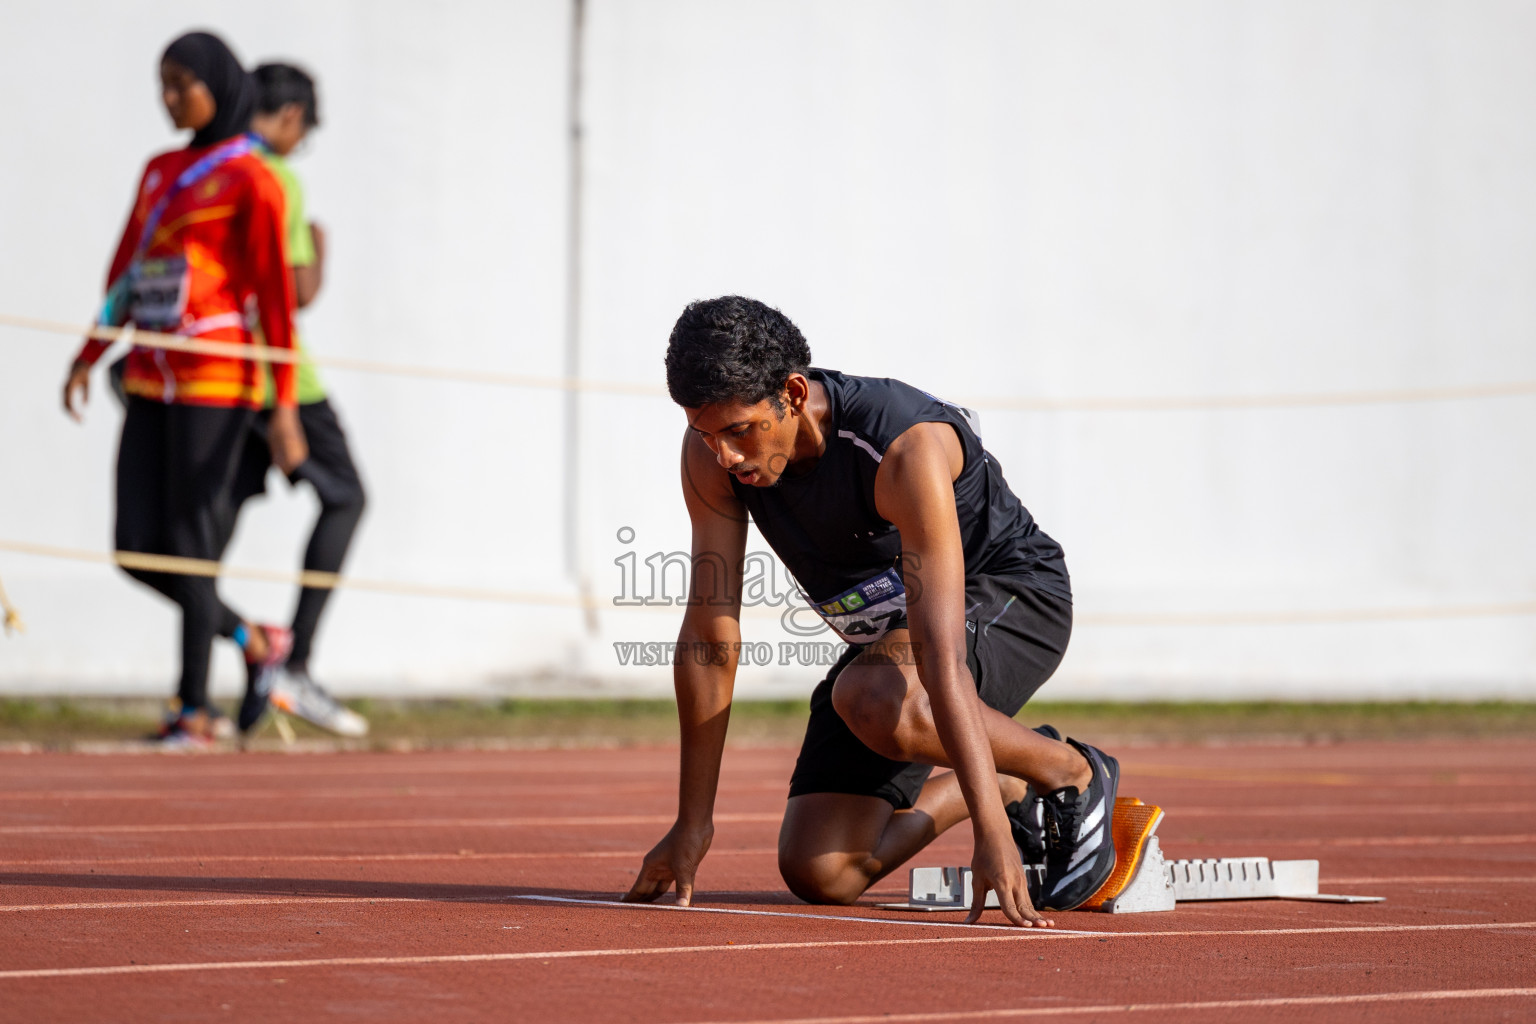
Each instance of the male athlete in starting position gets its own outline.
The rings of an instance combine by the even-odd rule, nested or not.
[[[674,886],[685,906],[713,835],[712,814],[735,674],[748,515],[820,613],[850,646],[811,696],[811,719],[793,776],[779,842],[779,869],[792,892],[812,903],[850,903],[951,826],[970,817],[974,831],[974,922],[990,889],[1014,924],[1050,926],[1039,910],[1070,910],[1090,898],[1114,870],[1110,827],[1119,771],[1117,760],[1044,726],[1032,731],[1012,718],[1055,669],[1067,647],[1071,626],[1071,590],[1060,547],[1036,526],[981,443],[972,414],[900,382],[810,368],[809,346],[791,320],[758,301],[732,296],[690,304],[673,328],[665,361],[669,391],[688,416],[681,461],[684,494],[692,525],[693,583],[680,634],[680,651],[723,651],[722,659],[679,655],[675,670],[682,745],[678,820],[650,853],[625,900],[648,902]],[[954,771],[930,777],[933,765]]]

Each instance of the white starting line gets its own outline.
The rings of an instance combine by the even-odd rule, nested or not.
[[[808,919],[820,921],[830,921],[925,927],[1002,930],[1011,932],[1050,933],[1061,935],[1094,936],[1116,933],[1054,928],[1023,928],[1011,924],[1001,925],[968,924],[927,920],[908,920],[886,917],[869,917],[801,912],[749,910],[731,908],[687,906],[657,903],[630,903],[604,900],[526,894],[507,897],[511,899],[578,905],[596,906],[619,909],[646,910]]]

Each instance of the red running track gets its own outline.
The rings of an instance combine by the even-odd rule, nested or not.
[[[669,749],[232,756],[0,755],[0,1020],[300,1020],[347,1016],[384,1024],[400,1021],[869,1022],[1060,1020],[1427,1021],[1536,1019],[1536,742],[1122,748],[1123,792],[1165,807],[1160,835],[1168,857],[1259,856],[1321,859],[1323,890],[1387,896],[1385,904],[1343,905],[1271,901],[1182,905],[1169,914],[1059,914],[1057,933],[961,925],[957,915],[893,915],[872,905],[902,894],[895,878],[857,908],[805,907],[787,894],[775,870],[774,846],[793,750],[731,750],[727,756],[715,839],[693,911],[563,902],[611,899],[629,885],[643,852],[667,828],[674,805],[676,752]],[[919,858],[922,864],[966,863],[969,831],[961,827]]]

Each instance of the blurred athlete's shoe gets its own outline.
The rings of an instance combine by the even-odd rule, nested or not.
[[[204,750],[214,748],[219,741],[234,738],[235,729],[227,717],[213,707],[187,710],[174,703],[157,732],[151,738],[158,748],[164,750]]]
[[[1112,834],[1112,820],[1119,775],[1118,761],[1089,745],[1070,739],[1065,740],[1086,757],[1093,775],[1086,789],[1080,792],[1074,787],[1066,787],[1044,795],[1040,800],[1046,866],[1036,909],[1062,911],[1074,909],[1093,896],[1113,872],[1116,856]]]
[[[323,729],[344,737],[359,737],[367,735],[369,727],[366,719],[343,705],[328,693],[303,670],[284,667],[275,674],[269,695],[270,705],[286,713],[303,719]]]
[[[293,645],[292,631],[284,627],[269,625],[255,626],[266,636],[268,650],[266,656],[259,660],[247,659],[247,687],[239,710],[238,721],[239,730],[242,734],[249,733],[259,722],[266,712],[275,678],[278,671],[286,662]]]

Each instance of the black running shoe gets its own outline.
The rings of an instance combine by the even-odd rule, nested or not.
[[[1031,784],[1022,800],[1005,805],[1005,812],[1010,822],[1013,837],[1024,865],[1029,896],[1033,904],[1038,905],[1046,858],[1044,814],[1041,799]],[[1059,731],[1049,724],[1034,728],[1035,732],[1054,740],[1061,741],[1062,737]]]
[[[1039,907],[1046,864],[1043,831],[1042,802],[1031,788],[1023,799],[1005,805],[1005,813],[1009,820],[1013,838],[1019,851],[1026,881],[1027,893],[1032,906]]]
[[[1040,801],[1044,834],[1046,868],[1037,909],[1063,911],[1074,909],[1091,898],[1112,874],[1116,861],[1112,832],[1113,813],[1119,774],[1119,761],[1090,746],[1068,738],[1069,743],[1087,758],[1093,772],[1087,790],[1080,792],[1074,787],[1066,787],[1045,795]]]

